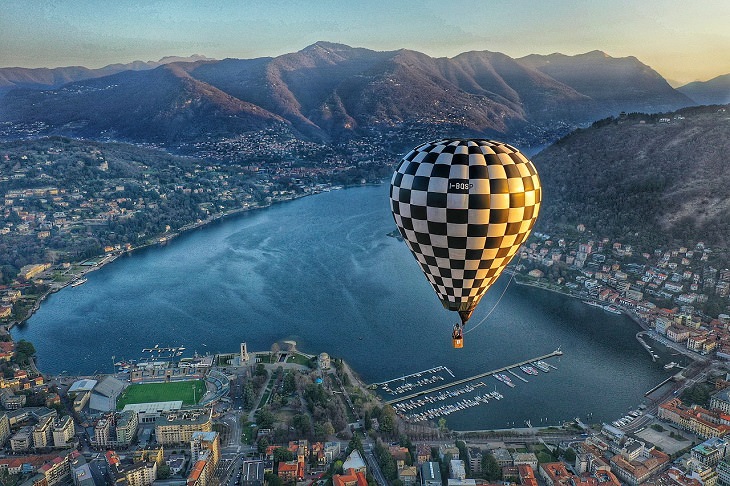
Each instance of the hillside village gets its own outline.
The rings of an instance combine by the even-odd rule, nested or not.
[[[647,329],[702,356],[713,355],[730,360],[730,270],[726,267],[727,257],[724,253],[718,254],[701,242],[696,243],[693,248],[683,247],[668,249],[639,249],[619,241],[593,237],[587,233],[584,225],[580,225],[570,238],[554,237],[540,233],[534,233],[520,256],[515,268],[522,282],[569,294],[595,305],[603,306],[609,311],[628,314]]]

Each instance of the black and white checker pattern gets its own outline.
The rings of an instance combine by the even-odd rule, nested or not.
[[[502,142],[474,139],[445,139],[419,145],[403,158],[391,180],[391,210],[400,232],[445,307],[453,311],[459,311],[465,321],[488,288],[499,276],[529,234],[537,217],[541,200],[541,185],[534,165],[515,148]]]

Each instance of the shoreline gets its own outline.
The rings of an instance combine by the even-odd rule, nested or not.
[[[212,215],[204,220],[186,224],[172,232],[156,235],[147,242],[131,248],[118,250],[105,254],[85,259],[78,262],[68,262],[73,266],[82,266],[83,263],[101,257],[100,263],[89,267],[76,274],[65,283],[52,286],[38,298],[26,315],[22,319],[4,324],[8,331],[27,322],[40,308],[41,304],[51,295],[62,290],[82,278],[87,274],[98,270],[114,261],[121,256],[130,255],[137,251],[154,246],[164,245],[175,238],[196,229],[202,228],[216,222],[251,211],[270,208],[275,205],[300,199],[305,197],[318,195],[327,192],[345,189],[383,184],[382,180],[380,183],[369,183],[353,185],[337,185],[324,189],[292,196],[286,198],[274,200],[267,204],[237,208]]]
[[[164,243],[190,230],[207,226],[212,223],[230,217],[239,215],[255,209],[262,209],[273,206],[276,203],[290,201],[310,195],[320,194],[322,192],[310,193],[275,201],[268,205],[243,208],[236,208],[227,212],[218,213],[203,221],[198,222],[183,226],[178,231],[169,233],[165,241],[154,240],[127,250],[117,250],[118,255],[97,256],[91,260],[99,260],[99,264],[95,266],[86,266],[76,270],[83,270],[82,275],[96,270],[113,261],[119,256],[157,244]],[[518,284],[530,286],[575,298],[581,298],[565,291],[545,285],[536,285],[531,282],[526,282],[516,279]],[[71,284],[71,280],[64,285],[54,289],[54,292]],[[461,433],[467,433],[470,431],[454,431]],[[48,292],[42,298],[46,297],[53,292]],[[37,308],[43,300],[39,299]],[[637,323],[636,319],[632,319]]]
[[[645,322],[632,312],[625,309],[617,305],[617,308],[621,311],[621,315],[626,317],[633,321],[641,330],[640,332],[646,332],[649,339],[666,347],[674,350],[685,356],[695,362],[706,362],[709,358],[697,354],[686,348],[681,347],[676,343],[666,342],[656,338],[652,333],[652,329]],[[535,288],[580,300],[584,300],[581,297],[574,295],[569,292],[558,290],[545,286],[521,281],[515,278],[513,282],[523,286]]]

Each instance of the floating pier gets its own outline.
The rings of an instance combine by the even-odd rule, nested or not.
[[[677,375],[672,375],[661,382],[646,392],[645,392],[644,396],[647,396],[654,392],[660,388],[667,383],[674,380],[676,376]]]
[[[528,383],[528,380],[511,370],[513,369],[506,370],[515,377],[522,381],[526,383]]]
[[[400,381],[404,381],[409,378],[420,378],[421,375],[430,373],[433,374],[443,371],[447,371],[453,378],[454,376],[448,368],[444,366],[438,366],[433,368],[417,372],[402,376],[397,378],[382,382],[372,384],[379,387],[382,386],[388,385],[388,384]]]
[[[498,373],[509,371],[513,368],[528,364],[535,361],[547,359],[556,356],[562,356],[563,353],[559,348],[551,353],[523,361],[469,377],[444,384],[425,390],[421,390],[405,396],[393,398],[384,402],[391,405],[396,403],[443,390],[483,378]],[[391,380],[381,383],[385,384],[402,379],[402,378]],[[414,376],[417,374],[407,375]],[[523,379],[524,382],[528,381]]]

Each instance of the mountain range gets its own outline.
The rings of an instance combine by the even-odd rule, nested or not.
[[[30,68],[10,67],[0,68],[0,97],[11,90],[18,88],[41,89],[53,89],[68,83],[106,76],[125,71],[138,71],[151,69],[174,62],[191,62],[210,59],[201,55],[193,55],[188,57],[170,56],[164,57],[158,61],[135,61],[123,64],[111,64],[95,70],[80,66],[76,66],[52,68]]]
[[[34,85],[30,75],[24,82],[0,68],[0,80],[17,88],[7,92],[0,103],[0,121],[15,123],[39,123],[48,128],[44,133],[170,144],[192,142],[274,128],[288,130],[294,137],[317,141],[336,141],[374,132],[386,132],[405,126],[419,126],[440,135],[490,136],[539,146],[572,129],[621,112],[665,112],[696,104],[688,95],[673,88],[656,72],[633,57],[613,58],[598,50],[577,56],[556,54],[515,59],[501,53],[486,51],[467,52],[451,58],[435,58],[412,50],[376,51],[319,41],[300,51],[271,58],[178,61],[127,69],[107,67],[114,74],[82,68],[61,68],[69,71],[52,70]]]
[[[693,82],[676,89],[681,92],[699,104],[703,105],[718,104],[726,104],[730,103],[730,74],[726,74],[714,78],[704,82]]]

